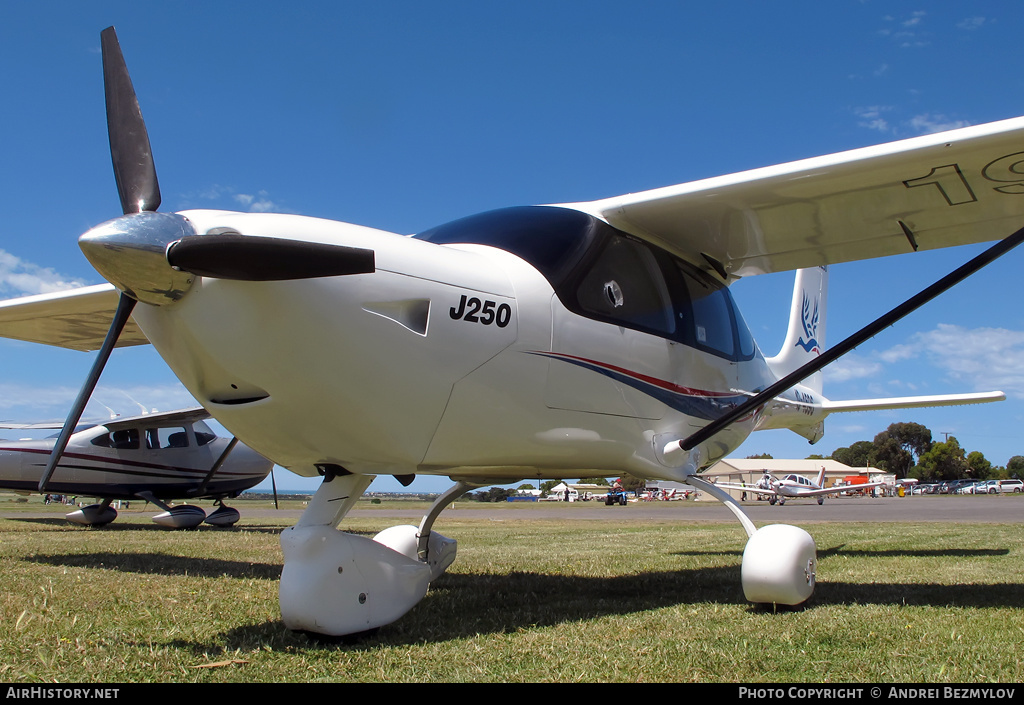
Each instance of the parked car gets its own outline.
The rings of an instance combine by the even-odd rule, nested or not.
[[[975,490],[978,484],[981,484],[976,480],[965,480],[955,489],[955,493],[960,494],[975,494]]]
[[[1024,490],[1024,481],[1017,479],[1008,479],[1004,480],[999,480],[998,483],[1000,492],[1005,493],[1009,492],[1020,493]]]
[[[974,487],[974,494],[996,494],[1000,492],[997,480],[989,480],[987,481],[979,482]]]

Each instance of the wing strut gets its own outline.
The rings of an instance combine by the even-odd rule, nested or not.
[[[118,304],[114,317],[103,344],[94,362],[89,374],[78,395],[52,451],[38,487],[39,492],[45,492],[48,483],[78,423],[86,405],[123,328],[127,323],[137,301],[122,293],[119,298]]]
[[[233,436],[227,445],[225,449],[217,459],[210,469],[200,485],[192,494],[201,497],[205,492],[210,481],[223,465],[229,455],[238,443],[238,438]]]
[[[1012,249],[1024,240],[1024,227],[994,245],[960,267],[850,336],[834,347],[828,349],[819,356],[805,364],[747,400],[679,443],[682,450],[689,451],[744,416],[750,413],[771,399],[813,374],[894,323]]]

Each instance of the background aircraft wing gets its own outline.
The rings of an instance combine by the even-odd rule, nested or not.
[[[618,197],[568,205],[604,219],[616,227],[663,246],[708,269],[733,277],[801,268],[1001,239],[1024,227],[1024,117],[996,122]]]
[[[210,418],[210,413],[202,407],[193,408],[163,412],[155,412],[143,415],[130,417],[119,417],[117,419],[101,422],[111,432],[119,430],[147,425],[153,426],[158,425],[180,424],[184,425],[199,420]]]
[[[1002,401],[1006,399],[1005,393],[998,391],[991,392],[936,395],[909,397],[900,397],[841,401],[823,400],[822,409],[828,413],[832,413],[877,410],[932,407],[962,405]]]
[[[765,495],[779,495],[773,488],[765,488],[754,485],[739,484],[716,482],[714,486],[721,488],[755,493]]]
[[[816,489],[806,489],[800,488],[798,492],[795,496],[801,497],[806,496],[812,496],[832,494],[836,494],[848,491],[857,491],[882,486],[890,483],[880,481],[879,482],[845,485]]]
[[[110,326],[118,300],[118,292],[110,283],[77,289],[0,301],[0,336],[15,339],[84,351],[92,351],[100,348]],[[117,343],[118,347],[145,344],[149,342],[133,320],[129,320]]]

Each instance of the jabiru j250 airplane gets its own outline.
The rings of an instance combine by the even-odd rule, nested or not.
[[[72,523],[100,527],[117,519],[117,512],[111,505],[113,500],[145,500],[164,510],[152,518],[155,523],[166,528],[194,528],[203,522],[216,526],[231,526],[239,520],[239,511],[222,503],[225,498],[234,497],[262,481],[272,470],[272,463],[235,440],[218,436],[205,422],[210,413],[200,408],[113,419],[102,423],[78,425],[71,436],[60,461],[44,489],[48,493],[101,498],[101,502],[76,509],[65,516]],[[57,437],[47,439],[0,441],[0,487],[26,493],[37,492]],[[189,504],[167,505],[169,500],[214,498],[219,507],[209,515],[200,507]],[[0,428],[16,430],[55,428],[52,424],[0,424]]]
[[[1024,234],[1024,117],[603,200],[559,205],[517,207],[474,215],[411,236],[309,217],[200,210],[164,214],[147,132],[113,28],[101,33],[111,152],[123,215],[82,235],[78,244],[109,285],[5,303],[0,312],[4,335],[100,351],[64,429],[70,433],[114,345],[149,342],[203,407],[249,447],[294,472],[324,480],[296,525],[284,531],[280,607],[286,628],[331,635],[356,633],[390,623],[410,610],[455,557],[455,544],[432,529],[442,508],[473,487],[541,478],[624,475],[686,482],[726,502],[749,535],[741,570],[745,596],[753,602],[799,604],[815,586],[816,548],[807,531],[784,524],[757,528],[734,500],[699,474],[757,430],[787,428],[815,442],[830,413],[861,409],[979,402],[1003,398],[997,394],[835,402],[822,396],[820,368],[1014,246]],[[853,260],[994,240],[997,245],[832,348],[824,348],[827,265]],[[418,474],[449,476],[454,483],[417,526],[396,526],[371,539],[336,528],[376,476],[383,474],[407,480]],[[777,356],[764,357],[730,296],[729,285],[740,277],[798,269],[788,338]],[[64,450],[64,438],[55,446],[51,469]]]

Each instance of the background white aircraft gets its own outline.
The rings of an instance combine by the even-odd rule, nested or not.
[[[769,497],[769,503],[784,505],[787,498],[816,497],[819,505],[823,504],[825,496],[829,494],[837,494],[848,491],[857,491],[882,486],[888,483],[882,482],[865,483],[854,485],[836,486],[828,488],[824,487],[825,468],[823,466],[814,481],[799,474],[788,474],[780,480],[767,473],[755,484],[714,483],[720,488],[739,490]]]
[[[833,402],[823,397],[819,369],[1021,242],[1024,201],[1017,192],[1024,155],[1024,119],[1015,119],[594,202],[512,208],[472,216],[410,236],[300,216],[209,211],[159,212],[160,194],[146,129],[113,30],[102,33],[111,149],[123,214],[79,238],[86,256],[111,285],[18,300],[0,305],[0,329],[10,337],[100,351],[64,428],[73,428],[115,344],[149,340],[189,391],[227,429],[265,456],[299,474],[324,479],[301,521],[282,535],[285,560],[280,593],[283,620],[288,628],[343,635],[387,624],[413,607],[454,558],[454,543],[431,530],[442,508],[472,487],[523,480],[623,474],[685,482],[717,496],[733,510],[749,536],[741,570],[745,594],[752,602],[800,603],[814,591],[815,544],[806,531],[779,525],[757,529],[732,498],[698,475],[758,429],[788,428],[812,441],[822,437],[824,418],[835,411],[991,401],[1002,394]],[[998,239],[999,244],[832,348],[824,348],[826,264]],[[444,475],[456,481],[416,527],[392,527],[371,540],[335,529],[376,475],[408,479],[417,474]],[[738,277],[799,268],[787,340],[774,358],[762,355],[728,291]],[[48,479],[68,440],[60,438],[42,482]]]
[[[125,418],[77,426],[59,463],[45,487],[39,485],[58,436],[47,439],[0,441],[0,487],[21,492],[101,498],[102,502],[71,511],[66,519],[79,524],[102,527],[117,518],[112,500],[146,500],[165,510],[152,518],[155,523],[168,528],[193,528],[204,522],[218,526],[230,526],[239,520],[239,511],[223,504],[223,499],[235,496],[261,482],[271,471],[272,463],[236,440],[220,437],[203,421],[210,416],[206,409],[198,408]],[[220,507],[208,516],[202,508],[187,504],[168,506],[167,501],[182,499],[214,498]],[[16,430],[55,428],[52,424],[0,424],[0,428]]]

